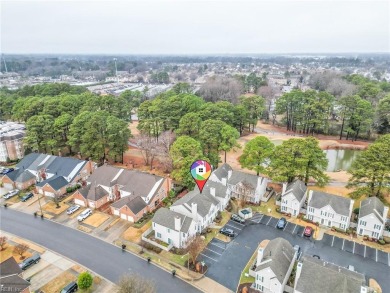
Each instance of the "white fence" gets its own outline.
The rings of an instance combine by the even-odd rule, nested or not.
[[[148,236],[153,230],[152,226],[151,228],[147,229],[142,235],[142,240],[150,244],[160,248],[163,250],[168,251],[173,247],[173,244],[169,244],[167,247],[160,244],[152,240],[147,238],[146,236]]]

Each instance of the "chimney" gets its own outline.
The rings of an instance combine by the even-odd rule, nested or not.
[[[174,223],[175,227],[174,225],[176,231],[180,231],[181,225],[181,218],[177,216],[176,218],[175,216]]]
[[[308,206],[309,206],[311,201],[313,190],[311,190],[309,191],[308,202]]]
[[[227,178],[222,178],[222,184],[225,186],[227,186]]]
[[[215,196],[215,188],[214,187],[210,187],[210,194],[213,196]]]
[[[382,214],[384,220],[385,218],[386,220],[388,212],[389,208],[390,207],[385,206],[384,209],[383,216]]]
[[[299,280],[302,269],[303,264],[302,262],[298,262],[296,270],[295,282],[294,283],[294,288],[296,288],[298,280]]]
[[[256,266],[259,266],[262,261],[264,252],[264,248],[259,248],[258,251],[257,259],[256,264]]]
[[[280,194],[284,195],[286,191],[287,185],[287,183],[283,183],[282,188],[282,193]]]
[[[191,209],[192,217],[194,220],[197,220],[197,205],[196,203],[192,203],[191,205]]]

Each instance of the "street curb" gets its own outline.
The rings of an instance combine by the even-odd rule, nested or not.
[[[117,247],[116,245],[112,243],[95,236],[88,233],[65,225],[65,224],[57,222],[51,219],[44,218],[42,219],[38,216],[36,219],[44,220],[48,220],[52,222],[63,226],[68,228],[85,234],[100,240],[113,246]],[[196,288],[202,292],[207,292],[198,286],[177,275],[175,277],[179,278],[180,279],[190,285]],[[156,267],[165,271],[170,274],[173,274],[165,268],[161,266],[156,263],[151,263],[151,264],[156,266]],[[135,256],[145,261],[147,261],[146,259],[130,251],[125,250],[128,253],[130,253]],[[30,215],[29,213],[23,211],[15,210],[14,211]],[[18,237],[18,236],[13,234],[6,231],[5,232],[15,236]],[[33,216],[35,215],[31,214],[32,218],[36,218]],[[63,256],[69,260],[72,260],[68,258]],[[30,241],[34,243],[36,242],[32,241]],[[106,281],[107,279],[103,277]],[[50,249],[47,250],[51,251]],[[93,272],[92,270],[89,271]],[[108,282],[112,283],[111,281]]]
[[[95,275],[116,286],[117,285],[94,271],[82,265],[76,261],[69,258],[50,249],[35,242],[28,239],[26,239],[30,242],[39,247],[41,247],[50,252],[56,255],[58,255],[67,260],[78,265],[87,269],[87,271],[91,272]],[[21,238],[20,236],[14,234],[0,229],[1,232],[14,236],[12,237]],[[25,239],[24,237],[23,239]]]

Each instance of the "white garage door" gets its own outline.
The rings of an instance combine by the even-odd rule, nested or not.
[[[128,216],[128,221],[134,222],[134,218],[132,216]]]
[[[50,192],[45,192],[45,196],[53,197],[56,195],[54,193]]]
[[[127,219],[127,218],[126,214],[121,214],[121,218],[125,220]]]
[[[82,206],[85,206],[85,202],[84,201],[79,199],[75,199],[75,204]]]
[[[11,190],[13,189],[13,187],[12,183],[4,183],[4,188]]]
[[[119,215],[119,210],[115,209],[114,211],[114,215],[120,216]]]

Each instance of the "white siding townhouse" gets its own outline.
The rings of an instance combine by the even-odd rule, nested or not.
[[[200,194],[198,189],[195,189],[187,194],[183,197],[175,202],[170,208],[171,210],[186,216],[191,217],[195,221],[197,230],[199,233],[206,228],[213,222],[216,217],[218,213],[220,204],[216,197],[209,194],[205,193]]]
[[[365,276],[359,273],[340,266],[317,259],[310,256],[303,256],[297,265],[294,287],[294,293],[328,293],[332,292],[343,293],[365,293],[372,292],[366,284]]]
[[[299,180],[296,180],[288,184],[283,184],[283,187],[281,201],[281,211],[290,214],[294,217],[298,216],[302,207],[302,206],[305,201],[307,193],[307,187],[303,181]]]
[[[160,240],[166,243],[171,244],[175,247],[180,248],[186,246],[188,240],[196,234],[196,224],[191,217],[185,216],[179,213],[173,211],[166,208],[160,208],[156,213],[153,218],[153,222],[152,227],[155,232],[155,237]]]
[[[378,198],[374,197],[369,197],[361,202],[360,206],[359,215],[359,219],[358,223],[357,232],[360,235],[366,235],[372,238],[378,239],[382,237],[386,221],[389,208],[384,206],[384,205]]]
[[[252,287],[264,293],[282,293],[292,271],[296,257],[296,253],[294,249],[288,241],[282,238],[277,238],[270,241],[265,248],[259,248],[256,262],[255,275],[255,281]]]
[[[240,198],[245,197],[248,202],[257,203],[261,201],[268,201],[271,194],[266,192],[267,185],[269,181],[269,179],[255,175],[239,171],[233,170],[230,165],[225,163],[222,165],[211,174],[209,181],[219,183],[228,187],[228,193],[231,197]]]
[[[322,225],[330,227],[334,227],[339,228],[345,230],[349,227],[350,223],[350,219],[352,212],[354,201],[348,198],[343,197],[322,192],[310,190],[309,192],[307,210],[306,218],[314,222],[317,222]]]

